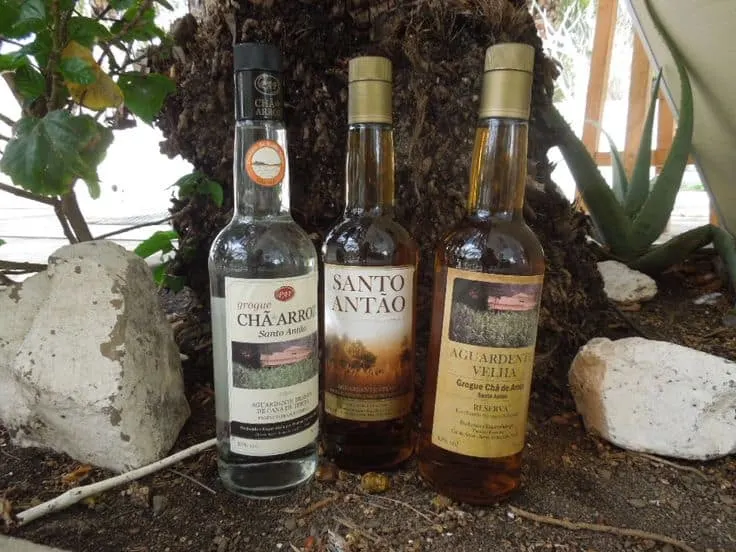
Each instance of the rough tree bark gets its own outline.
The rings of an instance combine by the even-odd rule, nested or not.
[[[221,211],[200,199],[174,201],[174,212],[195,201],[191,215],[176,219],[182,245],[176,270],[186,276],[203,301],[207,301],[206,256],[212,237],[228,221],[232,204],[232,149],[233,145],[232,46],[235,41],[267,41],[279,44],[284,56],[293,207],[295,217],[319,241],[342,208],[348,59],[356,54],[383,54],[393,61],[397,191],[400,218],[418,239],[422,248],[418,337],[421,360],[427,342],[433,249],[439,238],[463,214],[485,48],[496,42],[519,41],[533,45],[537,52],[533,92],[529,156],[530,173],[525,211],[527,220],[544,244],[547,266],[537,351],[537,374],[564,389],[564,375],[577,348],[599,331],[605,300],[593,253],[586,245],[587,220],[574,210],[551,179],[547,152],[555,138],[543,125],[539,113],[551,100],[557,66],[545,56],[526,0],[427,0],[423,1],[369,0],[302,0],[298,2],[191,0],[199,19],[189,16],[178,22],[174,35],[181,50],[167,68],[178,82],[178,93],[168,100],[159,123],[166,137],[161,149],[171,155],[180,154],[200,170],[224,184],[227,204]]]

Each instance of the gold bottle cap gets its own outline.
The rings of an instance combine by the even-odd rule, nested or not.
[[[392,65],[389,59],[377,56],[363,56],[354,58],[349,61],[348,74],[349,87],[348,104],[348,123],[392,123]]]
[[[494,117],[502,117],[528,119],[530,110],[535,51],[532,46],[520,43],[503,43],[491,46],[486,51],[484,69],[483,86],[479,114],[481,118]]]

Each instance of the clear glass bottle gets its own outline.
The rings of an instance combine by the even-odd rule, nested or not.
[[[234,186],[235,190],[233,218],[212,243],[209,260],[219,474],[226,489],[254,498],[280,495],[308,481],[316,470],[318,426],[318,372],[317,253],[307,234],[292,219],[289,208],[289,170],[286,132],[283,120],[283,89],[280,51],[273,45],[245,43],[234,46],[235,100]]]
[[[541,244],[523,219],[528,139],[528,120],[535,49],[528,45],[508,43],[492,46],[486,53],[482,96],[471,167],[467,214],[437,247],[434,270],[433,311],[418,454],[420,473],[438,492],[465,503],[488,504],[502,500],[519,488],[540,301],[545,263]]]
[[[395,468],[413,454],[414,436],[411,410],[414,393],[416,301],[418,249],[413,237],[395,220],[394,155],[392,120],[392,67],[389,59],[365,55],[349,61],[348,134],[346,160],[346,204],[343,216],[326,236],[322,249],[324,280],[323,424],[322,433],[325,454],[342,468],[358,471]]]

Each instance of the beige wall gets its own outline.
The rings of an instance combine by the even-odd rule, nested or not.
[[[722,223],[732,234],[736,234],[736,0],[651,0],[652,6],[685,59],[693,90],[695,119],[693,143],[693,153]],[[650,18],[644,0],[624,0],[655,66],[663,66],[664,89],[676,115],[680,96],[680,86],[676,68],[666,47]]]

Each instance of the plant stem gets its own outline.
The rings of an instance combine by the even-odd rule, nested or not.
[[[61,204],[65,217],[68,221],[78,241],[92,241],[93,237],[79,207],[76,196],[72,189],[61,197]]]
[[[4,191],[22,198],[31,200],[50,205],[55,205],[59,202],[55,198],[43,196],[29,192],[17,187],[2,183],[0,183],[0,190]]]
[[[0,114],[0,121],[1,121],[8,126],[13,127],[16,123],[17,122],[13,120],[5,115],[1,113]]]
[[[57,95],[59,75],[58,74],[58,68],[61,46],[61,18],[59,0],[52,0],[51,5],[52,27],[52,45],[47,64],[46,71],[46,75],[51,78],[48,93],[46,100],[46,111],[53,111],[55,99]]]
[[[62,228],[66,238],[68,239],[70,243],[77,243],[78,241],[73,232],[70,226],[66,216],[63,209],[61,201],[57,201],[54,205],[54,210]]]
[[[48,265],[44,264],[10,261],[0,260],[0,271],[12,271],[16,273],[21,273],[40,272],[46,270]]]
[[[166,217],[155,221],[143,223],[138,224],[121,229],[102,234],[93,239],[98,240],[109,238],[113,236],[119,235],[133,230],[156,225],[162,224],[167,222],[174,218],[174,214],[170,216]]]

